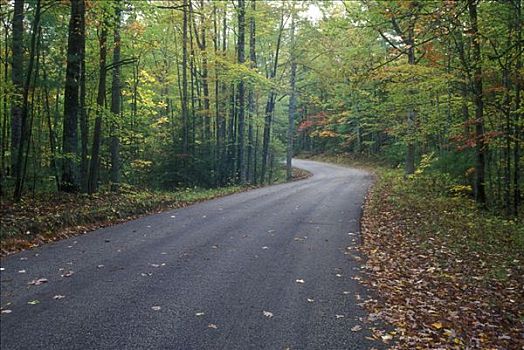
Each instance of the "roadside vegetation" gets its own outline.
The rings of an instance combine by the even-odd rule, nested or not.
[[[196,187],[183,189],[176,191],[165,191],[141,189],[128,186],[122,187],[119,192],[111,192],[108,188],[95,195],[55,193],[42,193],[26,197],[17,202],[3,201],[0,205],[0,256],[21,250],[36,247],[47,242],[55,241],[75,235],[86,233],[98,228],[130,220],[144,215],[187,206],[202,201],[220,197],[243,191],[249,190],[261,186],[242,186],[233,184],[225,187],[207,189]],[[281,166],[276,168],[272,184],[285,182],[286,177],[286,169]],[[301,169],[293,168],[293,180],[299,180],[308,177],[310,173]]]
[[[412,176],[405,178],[402,170],[392,168],[377,160],[356,159],[346,155],[322,155],[308,158],[344,165],[362,167],[375,173],[377,181],[370,191],[365,205],[362,223],[362,252],[366,258],[362,267],[363,283],[375,292],[376,298],[366,300],[362,305],[371,313],[371,317],[378,317],[392,324],[396,330],[376,336],[397,341],[397,347],[402,349],[433,348],[459,349],[470,348],[495,349],[520,349],[524,344],[522,333],[524,326],[524,226],[520,218],[508,218],[480,208],[468,192],[459,185],[451,183],[440,173],[432,171],[430,163],[421,165]]]

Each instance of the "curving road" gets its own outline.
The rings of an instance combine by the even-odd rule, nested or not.
[[[306,180],[249,191],[116,225],[5,258],[1,262],[1,305],[4,310],[0,317],[1,349],[365,349],[377,346],[365,339],[366,331],[350,331],[364,315],[354,295],[366,293],[353,278],[359,265],[344,254],[347,246],[357,245],[362,201],[372,177],[364,171],[310,161],[294,160],[294,166],[309,170],[314,176]],[[31,285],[27,283],[40,278],[48,279],[46,283]]]

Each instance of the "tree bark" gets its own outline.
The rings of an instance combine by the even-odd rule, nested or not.
[[[24,78],[23,56],[24,10],[24,0],[14,0],[14,12],[12,20],[12,44],[11,79],[14,89],[11,102],[11,174],[17,178],[16,166],[21,135],[22,121],[22,101]]]
[[[102,135],[102,119],[104,112],[106,84],[106,68],[107,46],[107,23],[102,23],[101,26],[102,26],[99,40],[99,77],[97,99],[97,111],[93,135],[93,141],[88,184],[88,193],[92,194],[96,192],[98,188],[99,164],[100,151]]]
[[[110,173],[111,189],[113,191],[118,191],[121,179],[121,163],[119,150],[120,148],[120,141],[118,135],[118,123],[121,113],[121,77],[120,79],[121,70],[119,62],[121,58],[121,41],[120,32],[121,10],[121,4],[120,0],[116,0],[115,5],[114,44],[113,51],[113,64],[111,96],[111,110],[114,119],[111,125],[110,154],[111,152],[111,169]]]
[[[290,91],[288,115],[287,145],[286,164],[286,175],[287,181],[292,181],[292,162],[293,150],[294,130],[296,107],[296,72],[297,68],[295,48],[295,16],[293,12],[290,33],[290,63],[291,67],[290,78]]]
[[[29,105],[29,91],[30,91],[33,68],[38,50],[37,45],[40,29],[41,0],[37,0],[34,19],[32,29],[30,52],[29,61],[23,87],[22,106],[19,145],[18,143],[17,156],[15,167],[16,180],[15,184],[14,199],[19,200],[22,196],[25,173],[24,160],[24,146],[27,142],[27,152],[29,151],[30,139],[31,135],[30,134],[32,125],[28,125]],[[27,153],[26,154],[25,163],[27,165]]]
[[[65,88],[64,97],[63,143],[62,150],[63,155],[62,168],[61,190],[67,192],[74,192],[78,191],[79,187],[76,156],[77,156],[77,138],[78,118],[80,110],[79,95],[79,85],[81,78],[81,65],[83,53],[82,45],[84,33],[82,31],[82,13],[85,11],[84,0],[71,0],[71,15],[69,25]]]
[[[243,78],[239,80],[237,87],[237,96],[236,101],[238,124],[238,149],[237,156],[238,160],[237,163],[238,167],[236,172],[239,173],[240,183],[245,185],[246,181],[246,168],[244,156],[245,141],[244,143],[245,117],[244,110],[245,90]],[[245,60],[245,0],[238,0],[238,30],[237,53],[237,60],[239,64],[244,64]]]
[[[475,114],[476,157],[475,199],[480,205],[486,205],[485,180],[485,162],[486,146],[484,142],[484,116],[483,89],[482,66],[481,58],[480,37],[478,29],[477,12],[477,0],[468,0],[468,10],[470,19],[472,44],[472,58],[473,74],[472,89],[474,94]]]
[[[254,153],[253,126],[256,115],[256,109],[255,92],[253,87],[250,87],[248,94],[248,148],[246,170],[246,177],[248,182],[256,182],[253,162],[254,158]],[[256,0],[251,0],[250,34],[249,44],[250,52],[250,67],[253,71],[257,67],[256,58],[256,24],[255,20],[256,6]]]
[[[263,136],[262,157],[261,171],[260,173],[261,183],[264,183],[267,169],[269,152],[271,126],[275,103],[276,97],[276,91],[273,89],[271,89],[268,98],[266,106],[265,115]],[[273,80],[276,76],[281,43],[281,39],[284,27],[284,13],[282,13],[281,18],[280,25],[275,54],[273,67],[270,73],[270,79]]]

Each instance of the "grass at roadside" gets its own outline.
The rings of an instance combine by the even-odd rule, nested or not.
[[[365,301],[364,305],[374,317],[378,316],[395,326],[396,330],[388,335],[397,341],[396,347],[404,349],[429,348],[461,349],[468,348],[499,349],[521,349],[524,345],[523,331],[524,327],[524,226],[516,220],[507,219],[478,208],[472,199],[447,191],[432,178],[422,175],[404,179],[402,171],[388,168],[363,160],[355,161],[343,156],[320,156],[315,159],[366,168],[376,173],[377,180],[366,201],[362,223],[363,244],[360,251],[368,258],[362,267],[364,284],[376,291],[377,298]]]
[[[254,186],[228,186],[214,189],[190,188],[173,192],[137,190],[126,186],[118,193],[102,192],[95,195],[56,193],[39,195],[34,198],[26,198],[17,203],[3,201],[0,207],[0,255],[6,255],[13,252],[38,246],[48,242],[53,241],[88,232],[97,228],[133,219],[140,216],[170,209],[180,208],[195,203],[255,188]],[[308,177],[309,173],[304,170],[293,168],[293,179],[298,180]],[[283,183],[284,176],[280,176],[274,183]]]

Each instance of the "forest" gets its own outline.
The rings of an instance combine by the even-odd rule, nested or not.
[[[85,348],[245,348],[247,343],[253,348],[352,348],[437,349],[524,349],[524,266],[523,75],[522,0],[0,0],[0,228],[2,347],[28,348]]]
[[[227,1],[183,0],[179,1],[1,0],[1,50],[1,197],[9,200],[51,192],[88,193],[132,187],[171,190],[195,186],[213,188],[231,184],[261,184],[291,177],[290,158],[299,153],[343,153],[377,159],[404,169],[406,176],[428,176],[431,183],[475,199],[482,207],[510,216],[519,215],[522,199],[522,36],[521,1],[369,1]],[[287,176],[281,164],[287,159]]]

